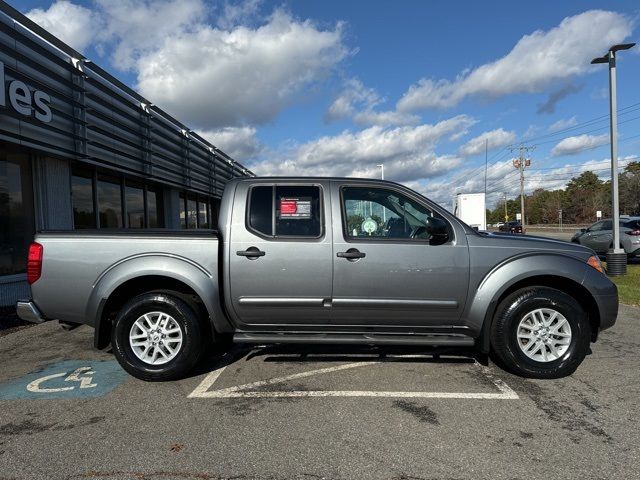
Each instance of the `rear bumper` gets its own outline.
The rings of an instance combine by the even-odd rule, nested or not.
[[[42,323],[46,320],[36,306],[32,301],[18,301],[16,305],[17,314],[20,319],[34,323]]]

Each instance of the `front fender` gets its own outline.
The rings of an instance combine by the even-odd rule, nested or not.
[[[87,305],[86,318],[95,318],[96,333],[99,331],[104,304],[116,289],[128,281],[145,276],[158,276],[165,277],[182,282],[193,290],[202,301],[212,322],[212,326],[218,331],[228,330],[229,326],[220,304],[217,271],[211,272],[204,267],[184,257],[171,254],[153,253],[147,253],[126,258],[107,268],[97,279],[94,285]],[[153,290],[153,284],[148,287]]]
[[[528,278],[543,276],[550,276],[564,278],[581,285],[590,267],[584,262],[576,258],[560,254],[544,252],[545,253],[529,253],[518,256],[512,257],[497,265],[483,278],[476,290],[475,294],[469,303],[464,317],[470,330],[479,336],[486,322],[490,322],[500,297],[512,286]]]

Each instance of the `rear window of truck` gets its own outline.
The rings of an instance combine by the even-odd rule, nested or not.
[[[270,186],[253,186],[250,192],[247,221],[249,230],[253,231],[258,234],[276,239],[282,237],[319,238],[322,234],[323,217],[322,219],[320,187],[316,186],[277,185]]]

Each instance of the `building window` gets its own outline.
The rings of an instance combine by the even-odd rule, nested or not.
[[[117,178],[100,175],[97,182],[97,196],[99,216],[100,228],[122,228],[123,226],[121,185]]]
[[[199,228],[209,228],[208,215],[208,201],[200,199],[197,204],[198,216],[198,224]]]
[[[195,198],[191,196],[187,196],[187,228],[194,229],[198,227],[197,222],[197,202]]]
[[[0,275],[4,275],[22,273],[26,271],[26,259],[28,246],[33,237],[34,231],[33,195],[29,154],[0,142]]]
[[[72,197],[74,224],[76,229],[96,228],[96,221],[94,205],[93,184],[93,176],[91,172],[85,172],[78,170],[74,170],[71,180],[72,188]]]
[[[158,213],[160,209],[158,201],[159,195],[155,190],[148,189],[146,198],[147,202],[147,208],[148,228],[158,228],[160,225],[158,218]]]
[[[127,224],[129,228],[145,228],[145,223],[144,194],[144,190],[141,186],[131,185],[132,182],[126,180],[125,189],[125,198],[126,208]]]
[[[147,185],[143,181],[121,176],[97,173],[96,169],[90,169],[79,166],[73,166],[71,179],[72,187],[72,200],[74,219],[74,228],[78,229],[89,228],[158,228],[163,226],[161,189],[153,185]],[[96,210],[98,214],[96,220]]]
[[[211,205],[208,199],[202,196],[182,192],[179,194],[180,204],[180,226],[184,229],[205,229],[212,228],[213,223]]]

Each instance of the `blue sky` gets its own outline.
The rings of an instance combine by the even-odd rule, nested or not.
[[[207,2],[200,0],[137,0],[45,1],[27,0],[11,4],[212,141],[259,174],[379,175],[378,164],[384,164],[386,177],[406,184],[447,205],[454,193],[481,191],[484,187],[484,144],[489,141],[489,205],[505,192],[513,196],[519,187],[509,147],[523,142],[534,147],[526,188],[561,188],[571,177],[589,168],[607,178],[608,142],[608,83],[606,67],[588,65],[592,57],[602,55],[611,44],[638,40],[640,6],[636,1],[496,2],[406,1],[390,2],[340,1],[273,1]],[[640,49],[620,54],[618,73],[620,139],[619,152],[622,164],[636,158],[640,144]]]

